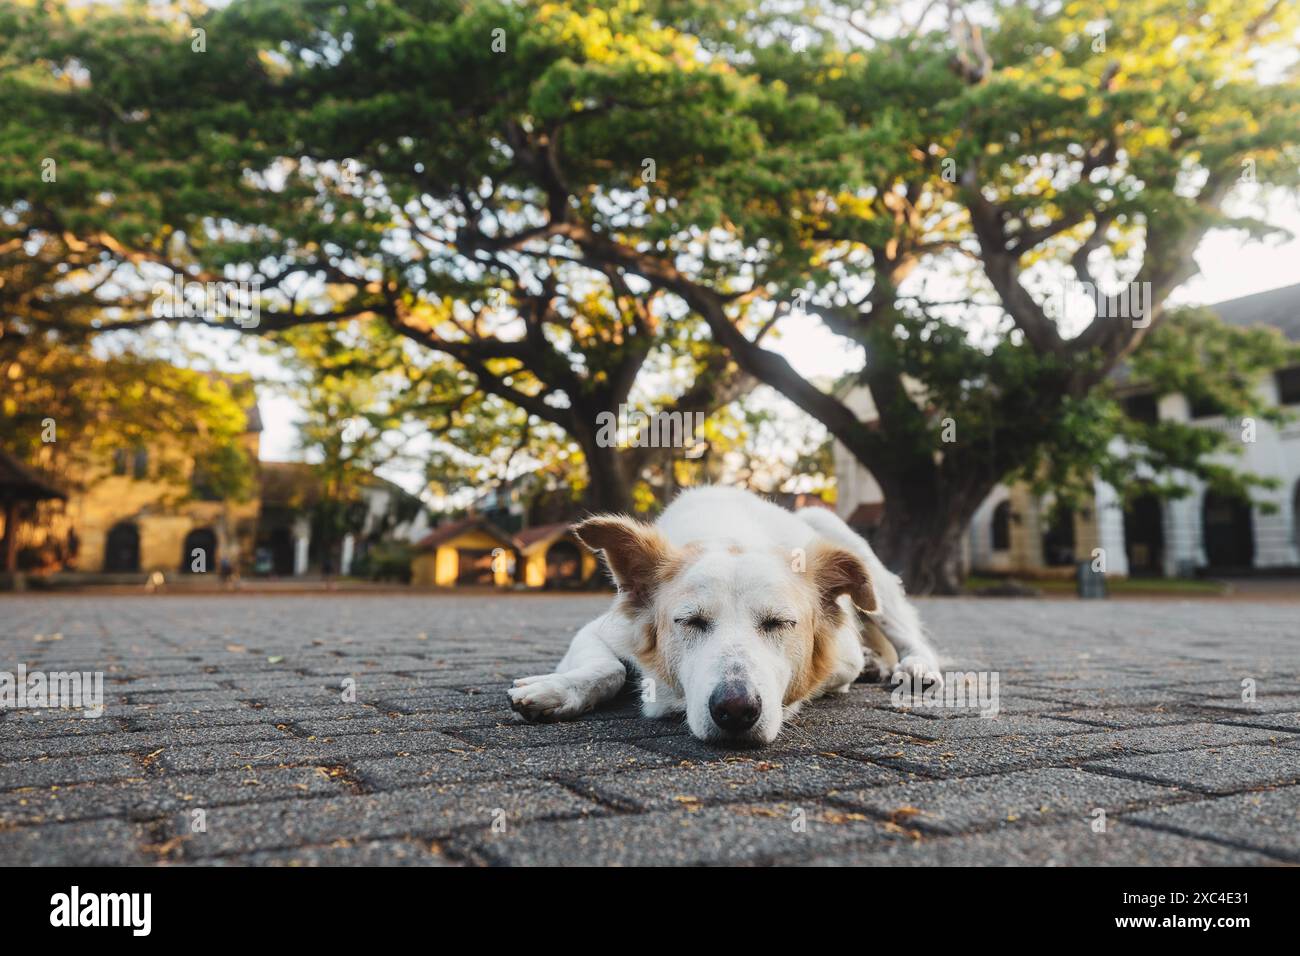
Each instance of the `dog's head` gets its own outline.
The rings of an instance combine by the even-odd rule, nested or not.
[[[638,656],[643,672],[683,697],[690,731],[699,739],[741,745],[772,742],[780,731],[785,707],[809,696],[826,679],[834,665],[834,636],[846,613],[839,600],[843,594],[865,612],[876,610],[876,599],[864,563],[850,551],[820,540],[797,552],[746,549],[725,542],[673,547],[656,528],[621,516],[597,516],[576,527],[577,534],[590,549],[602,552],[621,592],[622,609],[638,630]]]

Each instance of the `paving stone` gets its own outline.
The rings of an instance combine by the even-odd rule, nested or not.
[[[1090,819],[1066,824],[1030,826],[1004,826],[990,832],[894,841],[862,847],[849,846],[802,860],[805,865],[828,866],[949,866],[972,867],[999,866],[1140,866],[1144,867],[1261,865],[1272,862],[1268,857],[1252,851],[1111,821],[1103,833],[1093,832]]]
[[[525,829],[531,820],[549,817],[571,817],[602,812],[600,807],[555,784],[543,782],[516,782],[475,787],[459,786],[428,787],[370,795],[282,801],[234,808],[218,808],[208,813],[206,833],[191,833],[189,815],[178,815],[173,821],[174,834],[183,840],[182,858],[190,859],[350,840],[388,838],[437,839],[462,830],[492,834],[494,822],[507,831]]]
[[[1249,726],[1283,731],[1292,734],[1300,734],[1300,713],[1272,713],[1237,717],[1215,718],[1216,722],[1229,725]]]
[[[682,735],[684,727],[681,719],[654,720],[632,718],[623,720],[598,720],[534,725],[512,720],[507,724],[459,729],[452,731],[456,737],[472,744],[483,746],[531,747],[546,747],[562,744],[584,743],[600,741],[621,741],[628,742],[663,736]]]
[[[750,750],[701,741],[689,735],[677,735],[645,739],[637,742],[638,747],[676,760],[697,763],[721,762],[739,754],[755,752],[767,757],[843,752],[872,747],[890,748],[915,738],[875,728],[866,720],[865,726],[846,726],[837,731],[833,728],[812,728],[798,725],[787,728],[773,744],[767,747]]]
[[[228,857],[210,858],[198,861],[208,865],[274,867],[312,867],[363,866],[438,867],[459,865],[447,857],[438,841],[424,841],[409,839],[386,839],[388,840],[343,841],[324,846],[302,847],[233,855]]]
[[[573,788],[600,801],[625,809],[660,810],[720,803],[757,802],[785,799],[834,797],[839,791],[896,783],[905,778],[900,772],[850,759],[826,755],[766,759],[760,756],[736,756],[708,765],[680,766],[580,778],[570,783]]]
[[[353,793],[354,785],[337,772],[322,768],[259,767],[254,769],[203,774],[182,774],[163,778],[143,776],[120,780],[76,784],[70,786],[30,787],[0,793],[0,826],[119,817],[135,821],[154,820],[183,808],[241,804],[291,797]]]
[[[288,765],[309,766],[337,764],[341,762],[341,754],[332,743],[306,740],[285,736],[247,742],[164,748],[156,759],[159,766],[169,772],[184,773],[212,772],[250,767]]]
[[[97,719],[78,717],[65,717],[61,719],[38,721],[22,719],[0,719],[0,760],[4,760],[10,744],[44,738],[89,738],[97,735],[119,733],[124,729],[123,720],[103,717]]]
[[[1199,722],[1169,726],[1163,725],[1125,730],[1100,731],[1080,724],[1088,732],[1065,735],[1026,734],[1001,738],[961,737],[933,742],[917,741],[899,741],[896,747],[884,746],[849,750],[851,755],[899,768],[937,777],[970,776],[1036,767],[1074,765],[1124,753],[1157,753],[1250,742],[1262,743],[1276,740],[1278,735],[1266,729]]]
[[[288,727],[300,735],[327,738],[360,734],[381,734],[401,732],[440,730],[447,722],[436,714],[390,714],[368,710],[356,716],[335,718],[309,712],[283,720],[278,720],[275,725]],[[463,735],[458,734],[457,739],[464,740]]]
[[[1157,753],[1096,762],[1087,766],[1094,769],[1135,779],[1170,785],[1203,793],[1229,793],[1263,787],[1289,785],[1300,781],[1300,749],[1282,746],[1259,745],[1255,746],[1234,746],[1211,750],[1193,750],[1176,753]]]
[[[153,731],[52,738],[38,738],[7,743],[2,751],[6,759],[20,759],[74,756],[113,753],[133,753],[145,755],[165,746],[190,745],[258,740],[267,737],[267,731],[260,727],[244,725],[220,725],[213,727],[201,727],[171,731],[165,734]]]
[[[1127,809],[1179,798],[1180,794],[1172,788],[1092,774],[1077,770],[1053,768],[951,780],[920,780],[883,787],[844,792],[836,796],[836,803],[856,807],[906,829],[953,833],[1017,821],[1038,822],[1049,816],[1068,816],[1087,821],[1098,807],[1111,814]]]
[[[468,781],[501,779],[511,777],[513,769],[507,761],[493,753],[467,745],[464,749],[432,754],[412,754],[405,756],[354,760],[348,765],[362,785],[371,790],[384,791],[423,785],[457,783]]]
[[[1086,732],[1086,728],[1081,728],[1077,723],[1057,720],[1047,716],[1033,715],[999,715],[988,718],[973,716],[951,717],[945,719],[929,719],[922,723],[912,722],[906,731],[909,735],[941,741],[961,741],[985,737],[1040,735],[1066,735]]]
[[[31,786],[0,792],[0,828],[23,825],[116,817],[133,820],[146,819],[177,808],[177,802],[162,780],[148,778],[142,775],[116,780],[65,785]]]
[[[448,842],[450,850],[493,865],[651,865],[753,865],[828,851],[841,843],[886,842],[897,838],[863,814],[837,809],[778,802],[667,810],[633,815],[593,816],[582,819],[540,822],[509,829],[505,833],[479,832],[458,835]]]
[[[53,824],[45,826],[0,830],[0,859],[8,866],[120,866],[141,865],[153,861],[143,850],[146,840],[146,833],[143,827],[115,820]]]
[[[1300,787],[1293,786],[1240,794],[1219,799],[1198,801],[1137,812],[1124,817],[1125,821],[1169,832],[1251,848],[1274,858],[1292,862],[1300,862]]]
[[[1132,729],[1193,722],[1207,719],[1200,710],[1188,710],[1158,706],[1150,709],[1132,707],[1075,709],[1059,711],[1052,714],[1053,719],[1080,723],[1093,727],[1103,727],[1117,729]]]
[[[88,756],[34,759],[0,765],[0,791],[21,787],[38,787],[99,780],[107,780],[138,776],[141,771],[141,764],[130,756],[109,754]]]

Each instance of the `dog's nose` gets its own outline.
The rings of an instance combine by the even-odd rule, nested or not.
[[[716,687],[709,699],[709,707],[712,718],[719,728],[728,733],[739,733],[749,730],[758,720],[761,713],[761,700],[743,684],[737,681],[725,681]]]

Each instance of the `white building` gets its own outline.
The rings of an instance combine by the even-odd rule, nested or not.
[[[1027,487],[999,485],[978,508],[967,535],[966,564],[974,572],[1042,574],[1071,569],[1076,561],[1092,559],[1101,548],[1107,573],[1118,575],[1189,575],[1201,570],[1232,572],[1300,569],[1300,418],[1279,428],[1266,421],[1229,420],[1207,408],[1196,408],[1181,394],[1157,395],[1136,384],[1127,388],[1124,400],[1130,415],[1196,423],[1204,427],[1229,430],[1242,444],[1241,455],[1220,454],[1219,462],[1278,481],[1277,489],[1254,491],[1255,504],[1210,494],[1200,481],[1187,480],[1194,493],[1181,499],[1163,501],[1153,495],[1139,498],[1125,510],[1112,486],[1097,480],[1091,504],[1075,513],[1052,515],[1051,499],[1038,499]],[[1293,341],[1300,341],[1300,284],[1221,303],[1212,307],[1225,322],[1241,325],[1272,325]],[[861,531],[869,531],[884,506],[880,488],[868,471],[837,443],[833,451],[840,490],[837,512]],[[1300,367],[1280,369],[1259,384],[1265,402],[1300,414]],[[859,387],[844,398],[867,421],[875,415],[869,392]]]

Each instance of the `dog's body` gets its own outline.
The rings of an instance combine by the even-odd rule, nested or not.
[[[509,691],[512,707],[531,722],[572,719],[619,693],[632,666],[640,675],[644,715],[650,718],[685,713],[691,732],[700,739],[741,743],[770,743],[780,732],[782,721],[810,698],[847,689],[864,672],[880,680],[898,672],[923,681],[941,682],[937,657],[922,632],[919,617],[897,577],[886,570],[867,543],[829,510],[813,507],[792,513],[744,491],[711,486],[682,493],[651,527],[623,517],[600,516],[586,520],[575,530],[590,549],[603,552],[620,591],[611,609],[581,629],[554,673],[518,679]]]

